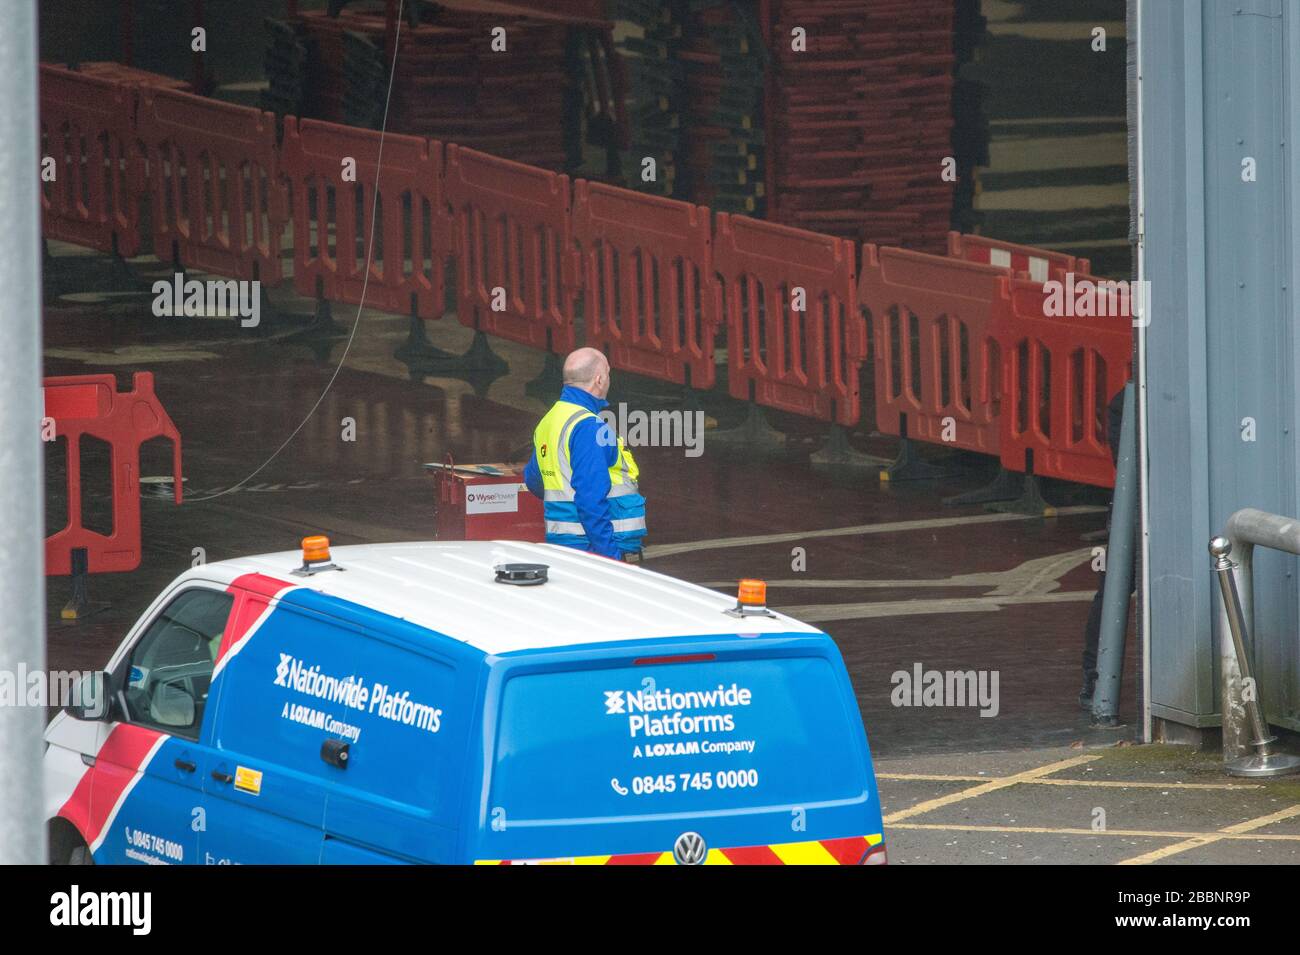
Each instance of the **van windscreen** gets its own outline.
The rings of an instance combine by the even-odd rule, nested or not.
[[[861,798],[866,772],[859,743],[860,722],[831,661],[822,656],[784,656],[621,667],[521,674],[508,679],[504,687],[490,802],[515,821],[729,811],[750,807],[799,806]]]

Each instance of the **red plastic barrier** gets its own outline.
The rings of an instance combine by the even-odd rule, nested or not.
[[[135,90],[107,78],[87,75],[44,63],[40,68],[41,156],[54,158],[56,181],[41,183],[43,236],[129,257],[138,254],[141,245],[139,202],[144,190],[144,164],[135,146],[134,124]]]
[[[907,415],[907,437],[995,455],[999,453],[1001,381],[1001,351],[994,335],[993,311],[1008,269],[891,247],[879,247],[864,244],[858,286],[858,303],[867,309],[872,326],[876,422],[881,433],[902,435],[902,415]]]
[[[1008,470],[1025,471],[1028,465],[1026,452],[1033,452],[1032,465],[1035,474],[1106,487],[1114,486],[1114,469],[1106,437],[1107,403],[1131,377],[1132,327],[1128,314],[1095,317],[1046,315],[1048,296],[1040,282],[1009,278],[995,306],[994,327],[1003,351],[1005,395],[1001,411],[1001,452],[1003,464]]]
[[[716,218],[714,265],[721,277],[728,324],[729,391],[734,398],[752,399],[759,404],[851,427],[860,417],[859,366],[867,357],[866,327],[857,307],[854,244],[850,241],[744,217],[719,214]],[[791,308],[796,288],[804,289],[806,310],[798,313]]]
[[[376,131],[286,116],[280,168],[290,183],[294,228],[294,288],[299,294],[313,298],[319,289],[325,299],[356,304],[363,304],[384,311],[430,319],[440,318],[444,304],[444,267],[453,245],[452,221],[442,194],[442,145],[418,137],[384,134]],[[366,280],[366,243],[371,234],[372,218],[376,242]],[[343,163],[348,157],[355,162],[355,180],[343,181]]]
[[[282,279],[281,240],[287,221],[287,200],[280,178],[274,114],[176,91],[142,90],[136,127],[149,161],[149,178],[153,188],[154,253],[165,260],[174,246],[182,265],[245,280],[259,279],[265,286],[276,286]]]
[[[113,61],[95,61],[78,63],[78,72],[88,74],[122,84],[137,87],[152,87],[190,92],[193,88],[189,82],[159,73],[133,67]]]
[[[580,248],[585,290],[584,307],[586,344],[606,350],[613,367],[651,377],[709,389],[715,381],[713,340],[719,320],[718,297],[711,258],[711,226],[708,208],[582,180],[576,182],[573,210],[573,235]]]
[[[458,317],[463,324],[500,337],[560,353],[571,351],[574,345],[573,306],[577,282],[571,230],[568,177],[453,145],[447,147],[444,190],[455,220],[458,267]]]
[[[139,489],[139,448],[144,441],[163,436],[173,443],[174,500],[178,505],[182,500],[181,442],[179,433],[155,395],[152,372],[136,372],[131,392],[117,392],[115,378],[112,374],[49,378],[44,379],[45,416],[54,420],[56,437],[66,439],[68,524],[45,540],[45,575],[68,575],[72,573],[72,551],[84,548],[87,553],[87,570],[91,573],[131,571],[139,566],[142,557]],[[107,442],[111,449],[112,532],[106,536],[83,527],[80,447],[83,434]]]
[[[1090,274],[1090,260],[1036,247],[1000,241],[979,235],[948,232],[948,255],[974,262],[1010,268],[1017,272],[1028,273],[1030,278],[1040,282],[1052,279],[1061,279],[1066,272],[1074,272],[1077,276]]]

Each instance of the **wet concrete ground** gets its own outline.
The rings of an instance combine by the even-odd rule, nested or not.
[[[933,458],[952,469],[941,481],[881,484],[874,469],[831,472],[810,467],[806,458],[825,438],[820,426],[774,415],[771,420],[788,434],[786,449],[768,456],[737,449],[707,434],[699,458],[668,447],[638,449],[649,506],[648,567],[729,591],[741,575],[767,579],[770,604],[823,627],[837,639],[849,668],[876,758],[892,863],[1061,863],[1295,862],[1300,840],[1300,790],[1294,782],[1244,783],[1224,776],[1214,757],[1178,747],[1135,746],[1137,649],[1130,638],[1119,730],[1094,730],[1077,702],[1081,634],[1095,582],[1090,535],[1105,527],[1104,496],[1057,484],[1046,489],[1061,514],[1049,520],[941,505],[942,497],[981,486],[991,475],[986,461]],[[494,340],[511,371],[491,383],[421,375],[393,357],[409,334],[406,319],[364,311],[348,346],[355,310],[335,308],[342,333],[329,338],[303,332],[313,304],[277,290],[261,330],[240,331],[230,319],[157,319],[150,314],[149,282],[171,271],[147,256],[120,268],[107,258],[54,243],[46,287],[46,374],[116,373],[123,388],[134,370],[154,371],[158,393],[184,438],[187,503],[174,507],[165,484],[147,483],[143,502],[145,561],[135,573],[91,577],[92,614],[71,624],[58,619],[70,588],[66,578],[48,579],[49,667],[82,670],[102,665],[146,604],[203,549],[206,560],[294,547],[306,533],[326,533],[338,544],[431,538],[433,531],[432,481],[421,465],[452,454],[460,462],[500,461],[525,445],[544,404],[525,389],[544,367],[541,354]],[[997,715],[981,716],[978,707],[894,706],[895,674],[925,670],[975,670],[998,674]],[[613,400],[644,408],[679,406],[680,389],[616,375]],[[459,354],[473,336],[449,316],[426,327],[433,344]],[[727,428],[743,418],[744,408],[715,392],[701,399],[711,423]],[[147,481],[169,473],[167,447],[147,448],[141,470]],[[62,505],[56,458],[47,480],[47,522],[56,524]],[[893,441],[860,432],[852,441],[862,451],[891,457]],[[344,417],[356,420],[356,442],[341,440]]]
[[[1082,631],[1095,581],[1086,533],[1104,528],[1103,498],[1063,486],[1048,490],[1055,503],[1074,504],[1053,520],[989,513],[979,506],[944,508],[942,497],[979,486],[991,476],[987,460],[953,458],[950,478],[920,483],[880,483],[875,470],[826,471],[809,467],[807,457],[826,437],[817,423],[771,416],[789,434],[785,450],[771,456],[738,449],[706,435],[701,456],[689,458],[681,448],[638,448],[649,511],[648,567],[729,591],[740,576],[765,577],[772,605],[825,627],[842,646],[876,753],[894,755],[1108,742],[1133,736],[1134,728],[1097,732],[1077,704]],[[157,392],[183,435],[186,503],[174,507],[165,485],[147,486],[143,512],[145,556],[139,571],[91,577],[91,602],[108,606],[73,625],[58,620],[69,591],[67,579],[49,580],[51,665],[81,669],[103,663],[126,629],[162,587],[202,552],[207,560],[294,547],[303,535],[323,532],[338,544],[432,538],[433,482],[421,465],[452,455],[460,462],[501,461],[526,444],[545,404],[524,391],[542,369],[542,354],[495,339],[491,345],[510,365],[509,374],[490,383],[421,376],[393,357],[408,335],[407,319],[365,311],[348,346],[356,309],[336,307],[337,336],[303,334],[313,304],[277,289],[271,297],[283,315],[265,315],[258,330],[240,330],[230,318],[153,318],[148,284],[172,271],[149,257],[116,267],[109,258],[54,243],[46,288],[46,374],[116,373],[124,389],[133,370],[152,370]],[[922,669],[997,672],[998,709],[893,706],[894,674],[912,674]],[[645,408],[679,408],[680,388],[616,375],[611,400]],[[430,341],[449,352],[464,352],[473,336],[450,316],[426,325]],[[725,428],[741,419],[744,409],[717,391],[702,398],[710,419]],[[148,447],[141,469],[146,480],[169,473],[167,446]],[[1133,724],[1136,646],[1130,646],[1121,715]],[[860,449],[892,457],[895,441],[863,434],[853,439]],[[50,469],[48,525],[61,522],[57,467]],[[356,419],[356,441],[342,440],[344,418]]]
[[[1294,779],[1236,780],[1223,775],[1217,754],[1197,753],[1183,747],[1153,745],[1095,749],[1080,747],[979,754],[878,760],[877,765],[891,864],[972,863],[995,864],[1294,864],[1300,861],[1300,785]]]

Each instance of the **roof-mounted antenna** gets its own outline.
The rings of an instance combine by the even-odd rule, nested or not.
[[[509,563],[495,565],[495,582],[520,586],[532,586],[546,583],[548,579],[548,565],[532,563]]]

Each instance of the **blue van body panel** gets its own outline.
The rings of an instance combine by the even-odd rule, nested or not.
[[[709,846],[769,845],[881,833],[881,815],[868,746],[855,697],[837,647],[827,635],[800,633],[765,637],[711,636],[579,645],[560,649],[530,650],[491,657],[484,709],[478,805],[465,830],[479,837],[469,849],[475,860],[602,856],[668,851],[683,830],[698,831]],[[668,709],[634,712],[633,696],[645,702],[645,690],[660,690]],[[671,707],[676,701],[694,705],[684,712]]]
[[[711,848],[780,845],[881,834],[881,815],[871,757],[852,685],[834,641],[823,633],[704,636],[582,644],[488,655],[460,640],[303,586],[285,590],[245,642],[218,663],[210,686],[201,734],[194,742],[157,733],[160,743],[136,763],[111,770],[134,781],[94,851],[97,862],[147,861],[131,847],[143,825],[163,861],[223,863],[446,863],[662,853],[686,830],[699,832]],[[327,739],[349,742],[345,769],[321,757]],[[198,766],[187,774],[174,767],[179,762]],[[205,824],[191,826],[199,806]]]
[[[476,717],[474,707],[485,657],[481,651],[413,624],[319,592],[300,587],[287,592],[256,633],[213,682],[219,714],[213,749],[227,766],[245,765],[263,772],[261,792],[255,796],[214,784],[209,812],[217,812],[217,832],[206,835],[213,855],[245,861],[264,861],[256,845],[285,846],[296,861],[325,861],[321,840],[330,843],[327,856],[377,854],[410,861],[452,862],[458,855],[457,823],[462,815],[466,751]],[[347,768],[330,765],[320,755],[325,739],[350,740]],[[300,845],[302,835],[312,840],[311,847]],[[228,845],[217,833],[230,831]]]

